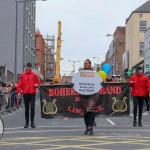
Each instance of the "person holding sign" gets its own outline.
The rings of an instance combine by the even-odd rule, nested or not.
[[[89,134],[92,135],[94,134],[93,130],[93,126],[95,121],[94,110],[96,103],[96,94],[88,95],[84,95],[80,94],[80,98],[83,110],[84,116],[84,120],[86,128],[85,134]],[[91,61],[88,59],[87,58],[84,62],[84,66],[83,70],[93,70],[91,66]]]

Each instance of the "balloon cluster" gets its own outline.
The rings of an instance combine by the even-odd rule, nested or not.
[[[106,81],[107,75],[108,74],[109,74],[111,70],[111,65],[109,64],[105,64],[102,66],[102,70],[98,72],[98,73],[104,82],[105,79]]]

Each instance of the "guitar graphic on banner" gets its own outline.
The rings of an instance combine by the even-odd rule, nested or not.
[[[44,99],[41,101],[44,103],[43,106],[42,110],[44,114],[48,115],[49,114],[56,114],[58,110],[56,103],[57,100],[55,99],[54,98],[52,102],[48,102]]]
[[[127,97],[123,97],[123,100],[117,100],[116,97],[111,98],[114,100],[112,107],[112,110],[115,112],[125,112],[127,110],[127,106],[126,101]]]

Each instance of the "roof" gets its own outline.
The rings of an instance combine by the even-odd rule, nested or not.
[[[133,13],[150,13],[150,0],[149,0],[142,5],[136,9],[131,13],[129,17],[126,21],[126,24]]]
[[[135,10],[134,9],[133,13],[150,13],[150,0],[148,1]]]

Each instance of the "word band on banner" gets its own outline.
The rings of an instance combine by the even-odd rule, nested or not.
[[[98,93],[102,86],[101,87],[102,79],[96,72],[89,70],[83,70],[79,72],[74,75],[72,79],[72,83],[75,85],[73,87],[75,91],[83,95],[91,95],[97,93]]]

